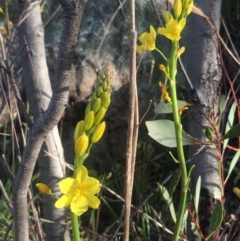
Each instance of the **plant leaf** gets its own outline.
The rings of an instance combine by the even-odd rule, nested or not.
[[[208,234],[207,239],[209,239],[218,228],[221,224],[223,217],[223,209],[221,203],[218,203],[215,207],[211,216],[210,222],[209,235]]]
[[[235,118],[236,104],[234,101],[233,103],[228,114],[228,118],[226,123],[225,132],[223,133],[227,133],[233,126],[234,120]],[[226,147],[229,141],[227,138],[225,141],[224,139],[223,146],[223,154],[224,152]]]
[[[224,182],[225,185],[227,181],[231,174],[239,159],[240,154],[240,150],[238,150],[235,154],[230,164],[227,176]]]
[[[240,135],[240,124],[238,124],[234,126],[222,137],[222,140],[228,139],[236,137],[239,137]]]
[[[153,121],[147,121],[146,124],[147,127],[149,132],[149,136],[153,138],[154,140],[163,145],[169,147],[175,147],[177,146],[176,142],[176,138],[175,131],[174,122],[169,120],[155,120]],[[195,144],[185,131],[182,130],[182,139],[183,145],[190,145]]]
[[[174,112],[172,110],[172,105],[170,103],[166,102],[162,102],[158,103],[154,109],[154,112],[157,114],[163,114],[170,113]],[[181,100],[179,100],[177,101],[178,105],[178,109],[179,109],[187,105],[189,105],[189,103],[186,103],[188,102]]]
[[[201,176],[199,176],[197,182],[195,192],[195,200],[194,198],[195,202],[195,207],[196,213],[198,216],[198,210],[200,197],[201,183]]]
[[[174,206],[171,198],[168,191],[165,187],[158,183],[157,184],[157,185],[159,189],[163,199],[165,200],[169,208],[170,212],[171,215],[174,222],[176,223],[176,214]]]

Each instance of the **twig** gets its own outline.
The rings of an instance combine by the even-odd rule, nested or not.
[[[122,9],[123,6],[126,2],[126,0],[124,0],[124,1],[120,3],[120,4],[112,16],[106,28],[105,27],[105,31],[101,41],[96,51],[96,55],[98,58],[99,54],[99,53],[104,42],[106,38],[108,32],[112,24],[112,23],[120,9]]]
[[[135,0],[130,0],[131,18],[130,22],[131,28],[131,40],[130,63],[130,74],[129,97],[129,117],[127,138],[126,159],[126,166],[125,189],[125,199],[124,228],[124,232],[123,241],[129,241],[129,236],[130,222],[132,193],[134,177],[134,173],[136,156],[136,151],[138,135],[138,125],[139,125],[137,92],[136,81],[136,46],[137,34],[135,26]]]
[[[11,182],[11,184],[14,180],[14,175],[13,175],[9,166],[6,160],[4,155],[3,155],[1,156],[0,157],[0,164],[3,168],[7,176]]]
[[[12,228],[13,224],[13,222],[11,222],[11,223],[8,227],[3,238],[3,241],[7,241],[8,240],[8,236]]]
[[[13,208],[12,204],[5,189],[1,180],[0,181],[0,189],[2,192],[4,198],[9,209],[12,215]]]

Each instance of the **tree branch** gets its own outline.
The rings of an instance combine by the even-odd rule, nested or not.
[[[59,0],[64,10],[63,28],[59,46],[59,51],[56,74],[53,89],[53,94],[49,106],[42,116],[36,121],[31,130],[22,157],[13,186],[13,200],[14,230],[14,241],[25,241],[29,239],[28,224],[27,195],[27,191],[31,181],[32,175],[41,147],[46,136],[51,131],[61,118],[66,105],[67,105],[69,90],[69,83],[71,72],[71,68],[73,52],[77,42],[78,33],[84,9],[88,0]],[[15,5],[19,6],[18,1]]]

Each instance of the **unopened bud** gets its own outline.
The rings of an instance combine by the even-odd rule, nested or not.
[[[102,121],[106,113],[106,111],[107,109],[103,107],[96,113],[94,121],[94,124],[92,125],[96,126]]]
[[[82,120],[78,122],[75,128],[74,133],[74,141],[75,143],[79,136],[81,136],[84,132],[84,121]]]
[[[39,192],[44,194],[51,195],[52,193],[49,187],[46,185],[42,183],[37,183],[36,186]]]
[[[75,154],[78,156],[82,156],[86,151],[88,147],[89,143],[89,139],[87,135],[85,134],[84,134],[80,136],[77,140],[75,144]]]
[[[102,102],[102,107],[107,108],[108,108],[109,104],[110,106],[111,100],[109,97],[108,99],[104,99],[106,100]]]
[[[103,122],[102,122],[96,127],[91,136],[91,143],[95,143],[99,141],[101,138],[105,130],[106,124],[104,120]]]
[[[94,112],[92,111],[90,111],[85,118],[84,123],[84,130],[87,131],[93,126],[94,118]]]
[[[100,97],[103,92],[104,92],[101,86],[100,85],[97,89],[97,97]]]
[[[180,16],[182,12],[182,0],[175,0],[174,3],[174,14],[176,18],[180,17]]]
[[[101,98],[96,98],[92,103],[92,109],[94,112],[95,114],[101,107]]]
[[[192,0],[189,4],[188,8],[187,9],[186,15],[188,15],[192,12],[193,6],[193,2]]]
[[[91,110],[91,102],[89,102],[85,111],[85,116],[87,116],[87,115]]]

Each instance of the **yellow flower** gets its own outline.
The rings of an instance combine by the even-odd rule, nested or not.
[[[156,32],[152,25],[150,25],[150,33],[145,32],[140,35],[139,40],[140,41],[142,45],[138,46],[137,47],[137,51],[141,52],[144,51],[151,51],[155,50],[156,33]]]
[[[165,28],[158,28],[158,33],[165,36],[167,38],[174,41],[179,41],[181,37],[180,35],[185,26],[186,22],[186,20],[187,19],[183,18],[178,22],[179,21],[175,20],[174,19],[167,23]]]
[[[169,94],[166,89],[164,84],[160,81],[159,83],[159,87],[160,86],[163,97],[163,100],[165,100],[169,102],[171,101],[171,97],[170,99]]]
[[[58,199],[54,206],[57,208],[62,208],[66,207],[70,205],[70,208],[73,213],[77,215],[81,215],[88,210],[88,206],[89,207],[96,209],[100,206],[100,200],[95,196],[100,190],[100,184],[98,180],[92,177],[89,177],[86,167],[82,166],[77,169],[76,178],[65,178],[59,182],[59,186],[61,191],[64,195]]]
[[[51,195],[52,193],[49,187],[46,185],[42,183],[37,183],[36,186],[39,192],[44,194]]]

